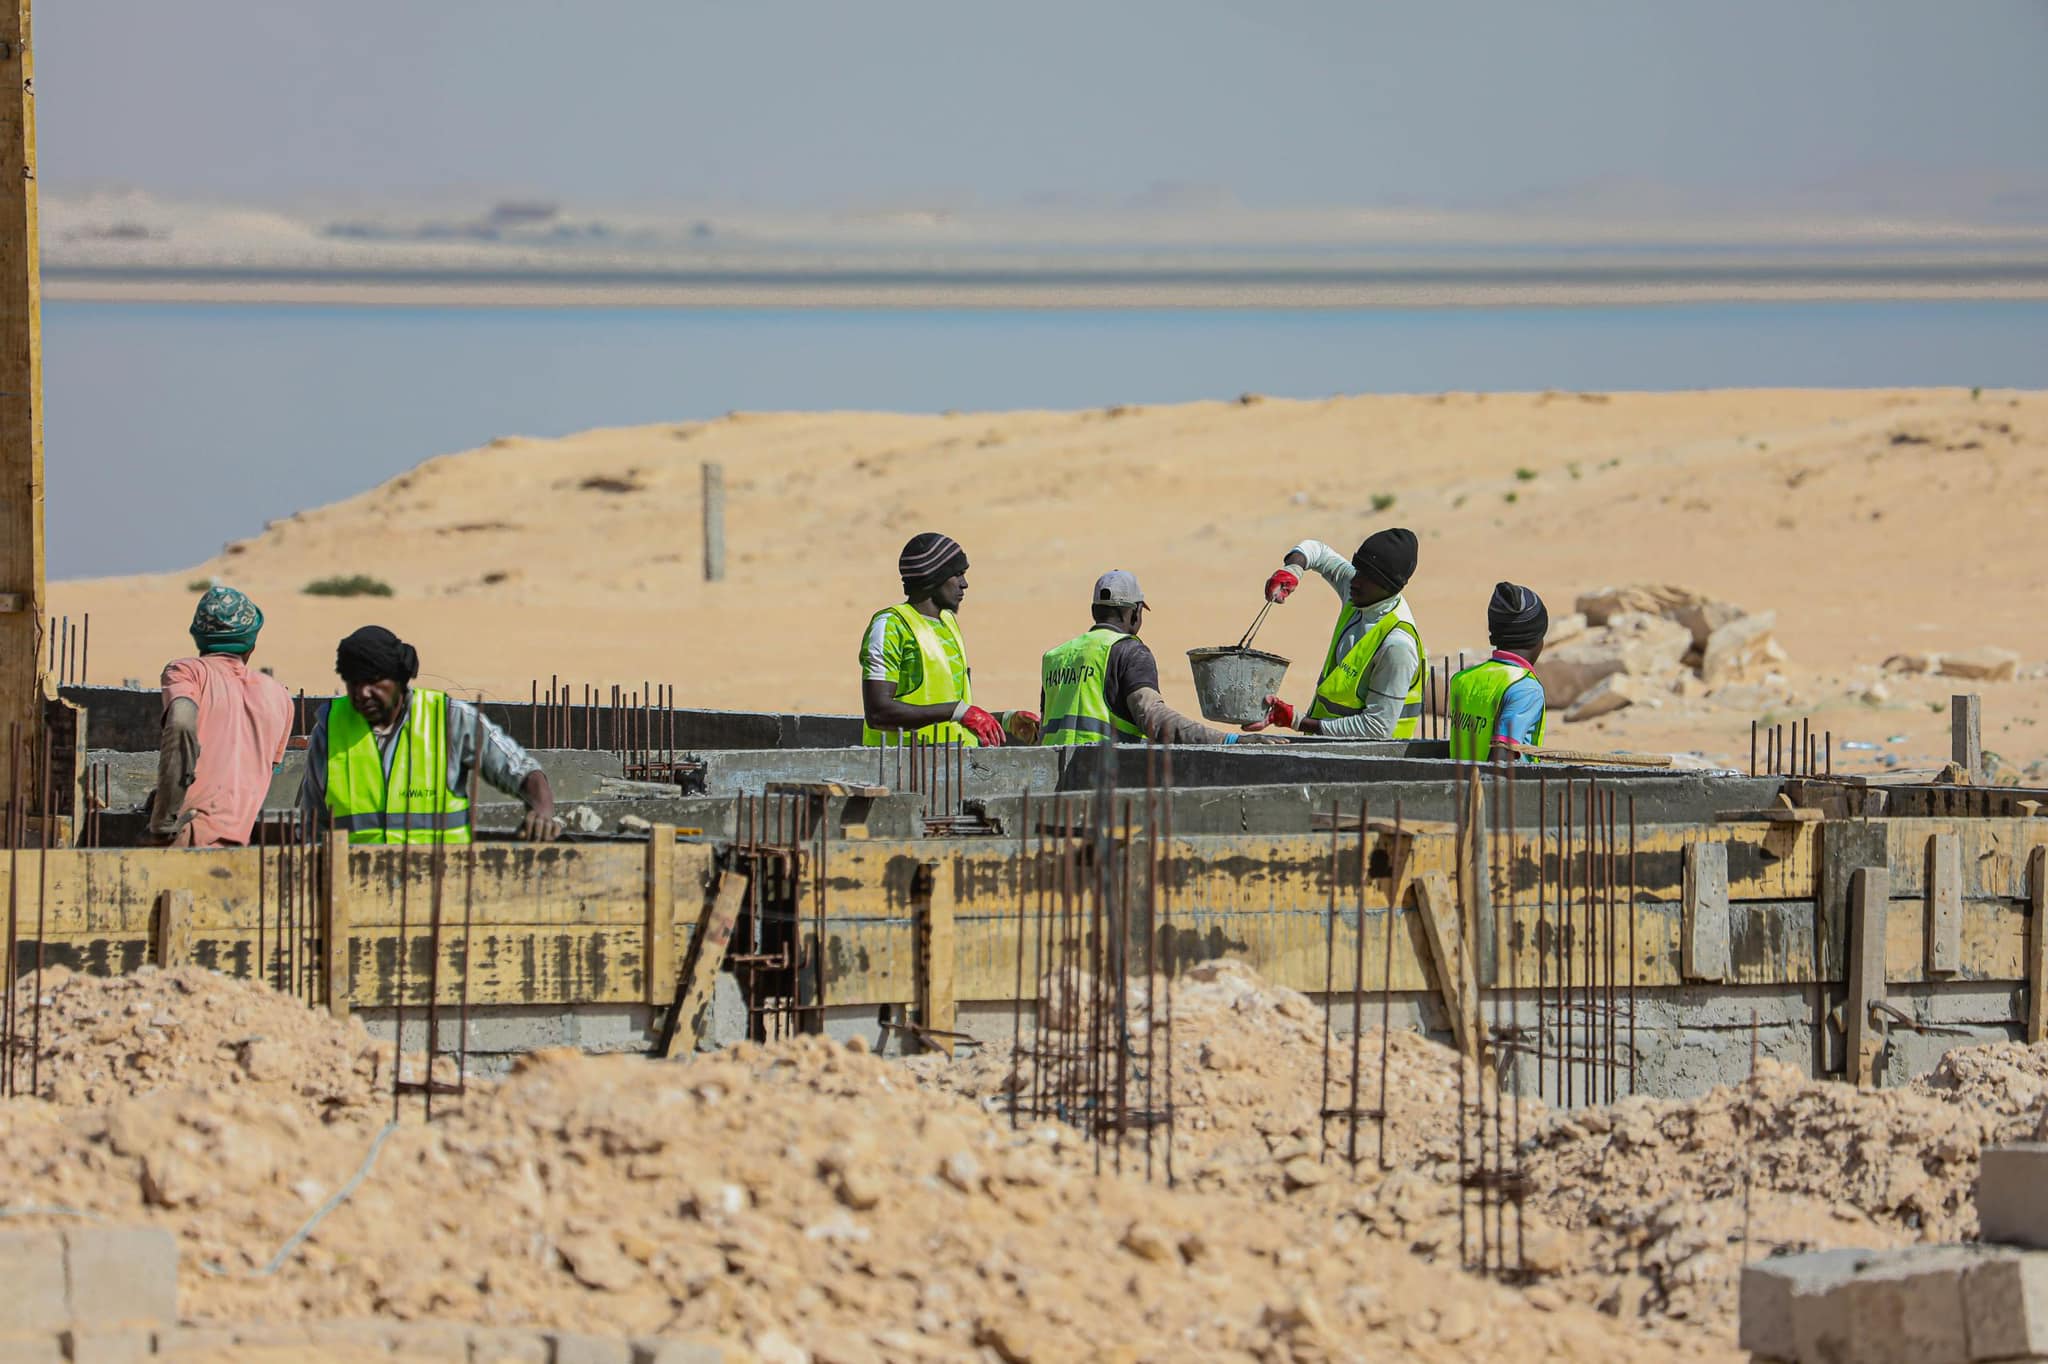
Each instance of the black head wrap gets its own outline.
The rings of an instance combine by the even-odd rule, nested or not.
[[[1418,542],[1414,532],[1404,528],[1391,528],[1373,533],[1362,543],[1352,559],[1354,570],[1383,585],[1391,594],[1401,591],[1413,575],[1418,562]]]
[[[925,595],[939,584],[968,568],[967,557],[958,543],[948,536],[933,532],[925,532],[913,537],[904,547],[899,556],[899,574],[902,579],[906,596],[916,599]]]
[[[1496,585],[1488,607],[1489,638],[1495,647],[1519,653],[1541,644],[1547,633],[1549,621],[1546,608],[1540,597],[1530,588],[1502,581]]]
[[[336,671],[346,683],[355,684],[390,679],[407,685],[419,672],[419,660],[415,649],[382,626],[365,626],[344,638],[337,648]]]

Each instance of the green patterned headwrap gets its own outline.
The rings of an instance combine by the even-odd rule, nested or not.
[[[207,591],[198,603],[189,629],[195,643],[202,654],[222,654],[245,655],[251,652],[264,621],[263,613],[245,594],[233,588],[214,586]]]

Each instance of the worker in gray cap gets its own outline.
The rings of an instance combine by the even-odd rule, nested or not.
[[[1041,743],[1070,745],[1151,740],[1160,743],[1219,745],[1286,742],[1273,737],[1216,730],[1179,714],[1163,701],[1156,658],[1138,636],[1147,603],[1137,578],[1126,570],[1113,570],[1096,579],[1091,602],[1094,623],[1089,630],[1043,655]]]

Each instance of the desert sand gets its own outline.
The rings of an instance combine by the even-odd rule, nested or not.
[[[1348,551],[1377,526],[1412,526],[1423,543],[1410,597],[1433,655],[1484,649],[1484,603],[1498,578],[1533,585],[1561,617],[1581,591],[1636,582],[1678,583],[1776,617],[1785,662],[1710,695],[1657,698],[1599,720],[1551,727],[1553,745],[1687,752],[1746,766],[1750,720],[1810,715],[1835,736],[1837,768],[1936,768],[1948,755],[1948,694],[1983,692],[1986,742],[2014,773],[2043,758],[2040,603],[2047,571],[2033,518],[2048,492],[2048,392],[1943,390],[1414,395],[1222,402],[1064,412],[734,414],[709,422],[592,431],[553,441],[505,434],[477,449],[440,457],[348,501],[286,513],[213,559],[170,574],[55,583],[54,612],[92,616],[91,682],[149,681],[182,651],[196,584],[213,577],[252,592],[269,617],[257,659],[295,689],[330,691],[333,641],[361,623],[383,622],[419,646],[427,682],[462,693],[524,699],[533,680],[672,685],[686,706],[849,711],[857,706],[856,645],[870,613],[898,598],[894,558],[908,535],[937,528],[961,540],[973,560],[964,612],[978,701],[993,707],[1036,706],[1039,653],[1084,628],[1092,578],[1113,566],[1137,572],[1157,610],[1146,628],[1170,701],[1194,710],[1186,649],[1237,640],[1257,610],[1264,577],[1306,535]],[[1306,701],[1337,605],[1313,580],[1268,619],[1258,642],[1295,660],[1284,692]],[[2019,652],[2016,680],[1985,683],[1883,672],[1891,655],[1989,645]],[[728,577],[702,581],[699,464],[726,470]],[[392,598],[328,599],[301,593],[314,578],[358,572],[389,582]]]

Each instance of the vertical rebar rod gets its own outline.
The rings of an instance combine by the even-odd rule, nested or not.
[[[1378,1108],[1379,1112],[1378,1165],[1383,1172],[1387,1169],[1386,1137],[1390,1119],[1388,1089],[1389,1052],[1391,1029],[1391,975],[1395,922],[1397,918],[1402,875],[1405,870],[1403,852],[1404,835],[1402,802],[1398,797],[1395,803],[1394,832],[1389,861],[1389,875],[1384,942],[1383,978],[1381,996],[1382,1010]]]
[[[1468,1210],[1472,1184],[1468,1135],[1469,1117],[1466,1098],[1466,1057],[1464,1049],[1453,1047],[1452,1062],[1456,1079],[1456,1097],[1458,1154],[1457,1203],[1460,1244],[1460,1266],[1468,1270],[1472,1267]],[[1453,847],[1459,850],[1457,874],[1461,884],[1460,906],[1475,902],[1476,892],[1462,883],[1471,873],[1463,855],[1467,838],[1476,835],[1467,829],[1468,804],[1458,782],[1454,789],[1454,830]],[[1470,935],[1462,914],[1457,933],[1459,963],[1456,969],[1462,977],[1470,963]],[[1469,1018],[1465,1000],[1455,998],[1457,991],[1453,990],[1452,1006]],[[1467,1041],[1476,1057],[1478,1053],[1477,1039],[1468,1037]]]
[[[1146,810],[1145,843],[1147,860],[1143,925],[1145,944],[1145,1022],[1144,1121],[1146,1177],[1148,1184],[1154,1176],[1153,1130],[1157,1120],[1155,1106],[1156,1036],[1158,1017],[1156,917],[1157,903],[1158,833],[1158,799],[1153,743],[1148,739],[1146,745]]]
[[[422,1077],[425,1121],[432,1122],[434,1089],[434,1070],[439,1051],[440,965],[443,945],[442,941],[448,800],[446,776],[438,771],[435,775],[437,818],[437,836],[430,852],[430,950],[424,1071]],[[565,713],[564,724],[566,729],[568,717]]]
[[[1605,952],[1607,1043],[1605,1060],[1607,1069],[1607,1101],[1612,1104],[1617,1096],[1618,995],[1616,978],[1618,967],[1616,954],[1619,937],[1617,929],[1618,888],[1616,844],[1616,793],[1611,790],[1605,793],[1605,868],[1603,875],[1605,894]]]
[[[1519,845],[1519,769],[1510,766],[1508,785],[1508,817],[1510,959],[1509,978],[1512,989],[1518,991],[1522,983],[1521,968],[1523,936],[1520,931],[1518,886],[1514,876],[1515,859]],[[1521,1118],[1522,1114],[1521,1092],[1523,1069],[1517,1061],[1513,1066],[1512,1113],[1512,1148],[1519,1162],[1522,1150]],[[1514,1200],[1515,1220],[1516,1266],[1518,1274],[1526,1269],[1524,1200],[1519,1191]],[[1540,1088],[1541,1046],[1539,1021],[1535,1070]],[[1510,995],[1510,1021],[1520,1015]]]
[[[1629,1093],[1633,1096],[1637,1091],[1637,1044],[1636,1037],[1638,956],[1636,939],[1637,917],[1637,861],[1635,795],[1631,793],[1628,800],[1628,930],[1629,973],[1628,994],[1628,1065]]]
[[[1320,1138],[1319,1161],[1327,1161],[1329,1147],[1330,1079],[1332,1047],[1332,997],[1334,989],[1335,926],[1337,893],[1339,824],[1337,799],[1333,796],[1330,809],[1330,845],[1328,867],[1328,891],[1325,915],[1325,973],[1322,1003],[1323,1029],[1319,1131]]]
[[[1012,1066],[1020,1065],[1022,1056],[1021,1025],[1023,1006],[1023,984],[1026,941],[1025,921],[1026,911],[1026,872],[1031,868],[1030,857],[1031,795],[1028,785],[1021,791],[1021,809],[1016,884],[1017,919],[1015,984],[1013,998],[1013,1023]],[[1019,1084],[1013,1079],[1010,1088],[1009,1112],[1013,1131],[1019,1126],[1018,1099]]]
[[[1361,795],[1358,828],[1358,869],[1354,934],[1354,966],[1352,980],[1352,1038],[1349,1101],[1349,1135],[1347,1157],[1352,1173],[1356,1175],[1358,1160],[1358,1127],[1360,1120],[1360,1092],[1362,1057],[1362,1025],[1365,918],[1369,862],[1369,799]],[[1331,1001],[1325,1000],[1326,1015]],[[1382,1113],[1380,1121],[1383,1130],[1385,1117]]]
[[[1576,856],[1573,801],[1576,783],[1568,779],[1565,792],[1560,793],[1559,959],[1560,963],[1558,1004],[1560,1096],[1564,1108],[1574,1107],[1577,1062],[1574,1056],[1575,971],[1577,948],[1577,914],[1575,878]]]
[[[1174,1099],[1174,1030],[1173,985],[1178,968],[1179,945],[1172,928],[1172,893],[1177,857],[1174,847],[1173,793],[1174,789],[1172,747],[1167,746],[1161,756],[1161,773],[1164,790],[1163,801],[1164,870],[1163,925],[1168,944],[1168,958],[1164,970],[1166,1080],[1164,1106],[1166,1133],[1165,1166],[1169,1190],[1176,1187],[1173,1151],[1176,1114]]]
[[[1548,982],[1547,959],[1549,928],[1547,913],[1549,873],[1548,867],[1547,777],[1539,771],[1536,822],[1537,843],[1535,863],[1536,925],[1534,942],[1537,983],[1535,1002],[1534,1050],[1535,1066],[1534,1072],[1536,1096],[1542,1098],[1545,1060],[1544,1019]]]
[[[79,686],[89,685],[89,673],[90,612],[83,614],[82,636],[77,674],[77,682]]]
[[[42,728],[42,754],[43,788],[41,808],[43,816],[39,825],[38,886],[37,898],[34,984],[31,998],[30,1095],[39,1095],[40,1029],[45,948],[51,816],[54,780],[52,757],[52,737],[50,728],[46,723]]]
[[[16,1025],[17,953],[19,902],[19,851],[25,839],[26,822],[20,758],[23,739],[20,722],[10,724],[9,763],[10,776],[7,941],[5,956],[4,1006],[0,1008],[0,1049],[5,1055],[4,1068],[0,1068],[0,1096],[14,1094],[14,1064]]]

